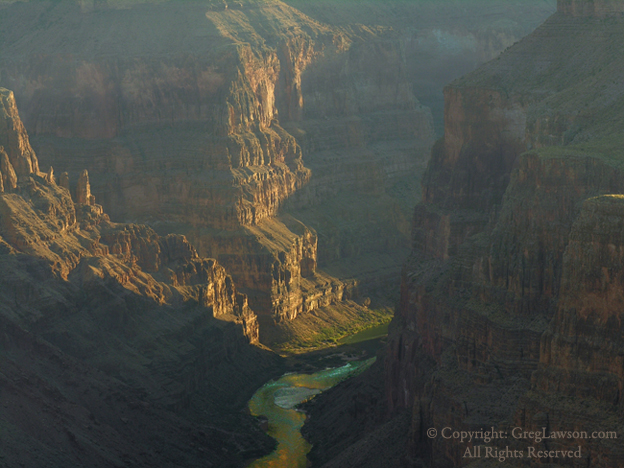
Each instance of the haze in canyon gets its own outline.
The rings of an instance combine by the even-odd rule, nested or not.
[[[0,466],[49,467],[242,467],[274,450],[265,419],[251,415],[246,405],[258,388],[288,372],[311,373],[333,364],[376,357],[375,363],[303,404],[308,417],[301,433],[313,445],[307,459],[315,467],[498,467],[498,457],[465,456],[480,445],[524,453],[524,458],[508,456],[504,466],[623,466],[624,449],[617,439],[497,440],[485,443],[428,436],[427,429],[597,431],[621,434],[624,343],[621,324],[624,194],[621,173],[623,0],[385,0],[177,0],[4,1],[0,4]],[[346,346],[350,336],[378,329],[388,337]],[[526,457],[529,451],[579,451],[580,457]]]

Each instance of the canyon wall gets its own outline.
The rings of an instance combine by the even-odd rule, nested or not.
[[[465,459],[466,449],[483,443],[428,438],[424,432],[430,427],[472,431],[488,426],[510,431],[512,427],[552,431],[621,431],[619,371],[607,365],[618,351],[617,326],[605,328],[618,304],[617,259],[618,241],[606,233],[617,231],[617,196],[603,195],[624,193],[619,164],[620,152],[613,147],[622,113],[618,100],[623,88],[612,84],[621,66],[610,66],[620,52],[595,56],[593,50],[601,37],[614,49],[619,49],[620,16],[609,16],[609,28],[601,21],[606,12],[589,9],[576,15],[561,1],[558,12],[528,37],[485,66],[451,84],[445,91],[445,136],[435,147],[425,177],[423,197],[414,218],[414,250],[404,272],[401,305],[386,359],[388,411],[412,410],[413,419],[405,465],[416,467],[420,459],[430,466],[480,466],[478,461]],[[581,449],[583,462],[589,466],[618,467],[623,457],[614,441],[576,438],[552,441],[494,441],[499,448],[550,450]],[[566,31],[572,28],[579,34],[571,43]],[[504,463],[521,466],[522,461],[509,459]]]
[[[426,99],[447,72],[426,79],[428,86],[417,84],[438,65],[422,56],[432,40],[442,48],[441,57],[472,56],[470,68],[523,35],[549,7],[537,2],[511,24],[503,19],[514,17],[514,5],[496,10],[496,26],[484,32],[479,25],[451,19],[433,24],[433,19],[445,17],[450,5],[433,8],[427,2],[375,4],[318,5],[247,0],[239,2],[192,2],[181,7],[174,2],[11,2],[1,5],[3,49],[0,53],[0,80],[14,90],[40,159],[76,181],[85,168],[89,171],[92,192],[114,220],[147,222],[163,235],[170,232],[185,234],[202,255],[215,256],[231,273],[238,287],[249,295],[255,311],[273,321],[295,318],[300,312],[337,299],[356,282],[361,295],[372,296],[376,305],[393,304],[396,293],[387,293],[397,281],[402,260],[409,253],[411,209],[434,136],[432,114],[416,97]],[[319,240],[305,261],[321,267],[305,278],[284,259],[308,241],[276,217],[279,209],[309,226],[306,231]],[[472,4],[475,16],[486,7]],[[256,251],[266,252],[259,262]],[[281,242],[264,242],[274,236]],[[405,19],[418,18],[414,25]]]
[[[574,12],[567,2],[559,2],[559,10],[534,32],[495,59],[445,87],[445,134],[435,145],[423,181],[422,200],[414,213],[412,253],[403,270],[400,305],[392,323],[385,360],[386,417],[347,449],[311,433],[311,440],[325,440],[319,456],[326,466],[352,466],[353,449],[365,441],[368,448],[383,443],[382,426],[386,431],[409,413],[411,421],[400,466],[413,467],[491,466],[502,463],[506,466],[621,466],[623,456],[617,440],[622,430],[620,357],[621,353],[619,255],[619,230],[622,186],[621,144],[623,127],[621,39],[624,23],[620,14],[597,2],[575,2]],[[540,440],[515,439],[466,441],[428,437],[427,429],[441,430],[447,426],[456,431],[483,430],[570,431],[576,435]],[[522,451],[524,459],[466,456],[478,445]],[[580,459],[568,460],[552,455],[545,459],[527,457],[530,450],[580,450]],[[359,427],[374,420],[374,416],[355,423]],[[362,458],[358,466],[376,466]]]
[[[541,22],[556,10],[556,1],[514,1],[472,0],[459,5],[453,0],[442,0],[435,2],[416,0],[408,2],[379,2],[375,0],[346,0],[338,2],[307,2],[303,0],[287,0],[286,2],[319,21],[349,30],[355,24],[362,24],[372,29],[386,28],[399,46],[404,60],[405,73],[417,99],[432,110],[436,132],[441,135],[443,128],[444,101],[442,91],[443,86],[495,57],[502,51],[533,31]]]
[[[257,33],[242,39],[231,38],[223,30],[235,13],[205,11],[198,6],[185,11],[170,5],[150,6],[85,13],[74,3],[27,2],[3,8],[8,19],[4,34],[8,45],[3,51],[2,81],[19,96],[26,126],[34,136],[47,135],[51,146],[41,145],[40,158],[53,160],[71,175],[85,166],[92,174],[93,191],[117,219],[183,219],[224,229],[254,224],[275,214],[281,202],[309,178],[309,171],[302,166],[301,152],[294,139],[277,123],[276,87],[285,71],[275,50],[262,45]],[[38,20],[50,21],[40,34],[30,34]],[[87,156],[80,145],[85,141],[95,143],[94,151]],[[179,209],[192,201],[196,205],[193,214]],[[122,35],[129,29],[138,37],[134,41]],[[17,30],[11,30],[10,21],[23,25]],[[110,26],[113,30],[106,35],[98,30]],[[71,38],[64,38],[69,27]]]
[[[320,54],[339,54],[348,42],[344,36],[315,23],[285,5],[248,2],[236,8],[224,9],[215,4],[189,4],[183,8],[168,4],[86,10],[71,2],[60,4],[15,4],[5,8],[6,16],[30,22],[47,17],[50,21],[39,36],[26,33],[28,27],[7,33],[10,45],[3,55],[2,78],[24,100],[25,123],[34,133],[40,157],[67,172],[73,181],[86,166],[91,176],[91,190],[115,220],[147,220],[162,233],[185,232],[203,255],[216,255],[231,271],[239,287],[249,291],[257,311],[278,320],[295,317],[305,303],[314,308],[314,282],[302,288],[301,268],[291,268],[285,258],[305,243],[306,256],[293,261],[304,264],[305,276],[314,276],[316,261],[314,234],[308,229],[297,235],[274,218],[281,203],[310,179],[310,170],[303,166],[300,145],[278,122],[278,105],[284,118],[298,119],[302,111],[301,76],[307,65]],[[263,246],[255,225],[282,238],[282,242]],[[261,268],[262,281],[256,281],[244,270]],[[268,257],[259,264],[254,264],[257,250],[263,250]],[[63,41],[68,23],[76,24],[69,41]],[[37,50],[40,55],[25,59],[24,50]],[[57,45],[46,54],[41,40]],[[274,268],[295,279],[280,279]],[[128,38],[121,31],[133,30],[134,38]],[[28,46],[15,39],[25,35]],[[110,26],[114,33],[99,33]],[[249,268],[235,267],[245,263]]]
[[[85,170],[72,196],[66,187],[67,177],[56,178],[52,169],[45,173],[37,171],[37,160],[16,109],[12,92],[0,87],[0,128],[10,129],[1,142],[3,191],[0,195],[0,350],[3,412],[0,421],[3,439],[0,449],[6,466],[68,466],[88,464],[92,466],[204,466],[213,462],[223,466],[241,466],[245,460],[270,449],[271,443],[247,417],[230,416],[244,406],[254,388],[282,369],[277,356],[258,348],[258,320],[224,268],[213,259],[201,258],[184,237],[177,235],[159,236],[147,226],[112,223],[90,193],[88,175]]]
[[[289,4],[318,20],[350,33],[364,36],[374,30],[376,37],[352,44],[343,63],[319,61],[308,67],[303,79],[304,117],[292,132],[302,144],[307,167],[314,171],[310,183],[291,197],[285,207],[291,214],[315,229],[319,235],[319,266],[324,269],[357,278],[361,289],[374,299],[396,290],[401,264],[411,248],[411,223],[413,202],[420,194],[420,181],[430,150],[442,113],[442,85],[488,59],[530,31],[554,10],[554,4],[474,2],[467,3],[460,19],[454,12],[456,5],[451,2],[305,2],[289,0]],[[367,29],[359,31],[353,23],[363,24]],[[431,113],[422,103],[432,108]]]
[[[313,216],[302,215],[309,228],[282,221],[276,216],[284,201],[299,192],[287,210],[293,217],[339,193],[359,192],[373,199],[385,195],[380,211],[391,213],[371,230],[363,217],[352,230],[330,228],[327,235],[321,234],[321,263],[328,265],[373,249],[373,258],[364,262],[367,282],[374,285],[375,264],[383,263],[394,279],[409,245],[409,209],[388,191],[404,192],[405,173],[423,165],[433,137],[430,114],[414,97],[405,74],[400,46],[387,30],[358,26],[349,31],[322,24],[281,2],[246,1],[227,6],[209,1],[180,6],[170,3],[125,6],[113,1],[93,9],[71,2],[18,2],[3,7],[3,32],[7,45],[1,53],[0,79],[15,90],[40,158],[75,180],[88,168],[92,192],[114,220],[149,222],[162,235],[173,232],[185,234],[202,255],[215,256],[231,273],[238,287],[248,293],[255,311],[267,317],[266,324],[293,319],[300,313],[352,297],[359,269],[317,271],[317,228],[324,228]],[[311,158],[315,179],[311,184],[311,170],[303,165],[302,146],[307,153],[331,152],[331,158]],[[343,150],[349,157],[336,158]]]
[[[262,338],[262,330],[341,304],[356,319],[365,308],[350,300],[377,291],[380,304],[393,303],[400,265],[414,243],[386,366],[388,399],[380,398],[384,385],[377,380],[371,394],[364,378],[354,386],[357,396],[335,399],[357,421],[399,448],[408,437],[414,459],[420,456],[419,426],[434,416],[442,422],[448,413],[432,414],[428,402],[438,399],[457,411],[457,424],[483,395],[493,403],[487,422],[512,413],[505,395],[522,395],[540,358],[535,339],[547,326],[548,311],[534,310],[552,294],[533,298],[533,284],[549,284],[538,272],[525,276],[511,270],[506,279],[515,285],[509,298],[491,271],[515,269],[521,249],[508,266],[505,250],[514,237],[505,235],[498,251],[476,234],[489,232],[504,211],[500,206],[517,155],[526,149],[584,136],[583,119],[549,103],[550,91],[508,93],[511,84],[453,86],[446,91],[450,117],[446,139],[437,145],[425,182],[426,202],[418,208],[411,241],[411,211],[434,136],[433,114],[418,99],[450,75],[449,57],[470,56],[468,67],[511,44],[545,10],[542,1],[532,3],[530,18],[521,20],[506,10],[495,17],[519,19],[483,32],[470,14],[456,27],[430,21],[454,5],[437,10],[426,2],[337,2],[327,9],[307,2],[309,16],[279,1],[245,0],[238,2],[166,2],[88,1],[0,2],[0,82],[12,88],[39,158],[35,157],[19,120],[4,116],[0,155],[0,254],[7,267],[2,269],[2,380],[6,385],[2,430],[12,437],[1,453],[12,464],[37,445],[29,466],[95,463],[101,466],[238,466],[270,446],[240,410],[252,390],[281,369],[278,359],[251,345]],[[52,414],[49,439],[25,407]],[[492,298],[526,315],[510,318],[487,306]],[[440,64],[422,59],[432,44],[450,53]],[[376,429],[386,412],[402,411],[400,422]],[[472,370],[485,382],[480,395],[470,395]],[[354,463],[368,462],[358,448],[341,452]],[[433,386],[427,384],[437,365],[446,372]],[[2,100],[14,107],[12,94],[2,91]],[[456,357],[461,368],[443,368]],[[439,459],[456,456],[448,446]],[[599,87],[606,103],[612,90]],[[422,411],[409,414],[415,400]],[[317,324],[332,316],[324,310]]]
[[[557,8],[559,12],[569,15],[579,17],[586,17],[588,16],[604,18],[616,14],[620,14],[624,13],[624,6],[618,0],[595,0],[590,2],[585,0],[557,0]]]

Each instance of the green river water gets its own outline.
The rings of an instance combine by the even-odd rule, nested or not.
[[[306,455],[312,446],[302,437],[300,430],[306,418],[305,414],[294,409],[296,405],[333,386],[346,378],[367,368],[374,362],[375,357],[364,361],[351,362],[341,367],[328,369],[311,374],[286,374],[277,380],[267,383],[256,392],[248,404],[252,415],[268,417],[268,434],[277,440],[278,444],[276,450],[266,457],[257,460],[250,464],[249,468],[305,468],[307,464]]]

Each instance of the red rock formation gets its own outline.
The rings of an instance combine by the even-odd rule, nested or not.
[[[88,172],[87,170],[84,170],[80,177],[79,177],[76,189],[76,202],[81,204],[90,205],[94,205],[95,197],[91,193]]]
[[[396,316],[397,330],[389,344],[386,386],[390,411],[411,408],[413,417],[409,459],[429,460],[431,466],[465,466],[471,461],[464,458],[466,444],[426,437],[426,428],[478,429],[488,427],[583,431],[620,430],[619,409],[620,380],[617,355],[621,350],[614,311],[618,303],[617,256],[618,196],[583,201],[598,194],[624,193],[620,175],[618,143],[620,136],[621,107],[615,104],[623,89],[608,86],[621,69],[602,68],[617,58],[593,55],[597,35],[606,39],[612,48],[619,49],[622,18],[613,18],[606,32],[598,19],[582,19],[564,10],[499,58],[446,88],[446,137],[436,145],[427,172],[422,205],[417,208],[414,225],[414,251],[404,271],[400,312]],[[613,441],[581,440],[577,437],[567,441],[515,442],[513,448],[565,449],[581,446],[584,463],[604,467],[621,465],[622,453]],[[563,50],[567,28],[579,26],[579,36]],[[583,63],[596,67],[593,71],[577,67]],[[595,89],[599,89],[604,100],[596,101]],[[511,467],[522,464],[516,460],[507,460]],[[529,146],[537,149],[521,154]],[[586,109],[587,101],[597,105]]]
[[[618,466],[624,458],[624,452],[615,437],[599,439],[590,435],[594,432],[615,431],[618,435],[623,429],[621,415],[623,379],[622,368],[622,352],[623,346],[621,325],[622,297],[621,258],[622,245],[621,232],[623,216],[621,195],[604,195],[586,200],[570,232],[570,239],[564,254],[561,287],[557,310],[548,329],[542,336],[539,368],[533,376],[533,389],[521,400],[516,420],[525,420],[524,424],[530,428],[540,428],[545,424],[552,431],[561,430],[587,432],[590,436],[553,441],[552,447],[562,449],[581,447],[588,465],[601,467]]]
[[[38,173],[39,169],[38,165],[38,161],[31,147],[23,124],[18,113],[13,92],[0,87],[0,120],[3,124],[0,128],[0,147],[4,147],[4,151],[8,155],[8,159],[18,176],[26,176],[32,173]]]
[[[13,167],[3,147],[0,151],[0,171],[2,174],[3,185],[7,190],[11,190],[16,188],[17,184],[17,176]]]
[[[138,466],[205,466],[207,457],[221,464],[242,465],[245,459],[270,447],[245,419],[224,416],[224,405],[237,413],[256,387],[271,376],[279,364],[274,357],[256,347],[259,331],[256,317],[223,268],[213,259],[201,258],[183,236],[175,235],[161,237],[145,226],[112,224],[99,205],[94,205],[85,176],[82,182],[83,203],[73,202],[67,189],[55,184],[51,173],[20,175],[15,189],[0,194],[0,306],[2,383],[0,428],[11,435],[3,441],[3,460],[11,466],[74,465],[111,466],[123,457]],[[226,439],[212,424],[230,429]],[[194,443],[202,450],[189,452],[189,436]],[[26,133],[21,135],[23,147],[29,147]],[[164,433],[171,439],[158,441]],[[170,462],[173,452],[178,461]]]
[[[47,55],[34,59],[38,66],[25,68],[21,46],[16,43],[0,66],[23,100],[25,119],[41,142],[39,154],[76,179],[85,168],[89,168],[90,188],[114,219],[137,219],[160,223],[159,230],[188,233],[202,254],[215,255],[232,273],[237,284],[251,294],[253,306],[279,320],[296,318],[297,314],[343,298],[345,283],[322,274],[316,275],[316,238],[310,229],[294,229],[273,220],[284,201],[310,181],[310,170],[304,167],[299,142],[279,124],[278,118],[290,120],[295,133],[302,133],[297,126],[307,115],[371,115],[351,130],[340,124],[338,139],[348,139],[355,150],[370,141],[390,139],[407,129],[411,143],[393,154],[377,149],[374,162],[362,164],[353,172],[357,150],[343,167],[332,166],[333,179],[319,182],[351,188],[352,182],[337,172],[354,173],[361,190],[379,192],[370,185],[371,175],[387,173],[390,186],[398,174],[414,165],[412,140],[422,138],[424,147],[432,137],[430,115],[415,101],[403,74],[391,71],[402,63],[399,48],[364,27],[357,30],[356,42],[341,31],[320,24],[280,2],[240,9],[209,10],[198,4],[182,10],[170,4],[101,12],[84,12],[67,4],[55,6],[47,15],[59,15],[77,22],[90,18],[102,27],[119,28],[122,23],[139,34],[139,40],[128,50],[108,35],[105,55],[93,53],[90,47],[101,50],[84,31],[75,30],[72,45],[57,43],[58,27],[51,23],[43,35],[58,46],[53,53],[66,57],[60,63]],[[324,84],[323,69],[334,66],[354,75],[345,80],[335,100]],[[7,15],[27,21],[45,13],[36,5],[6,7]],[[82,175],[77,189],[77,201],[90,205]],[[157,41],[151,39],[149,28],[167,18]],[[388,69],[377,80],[378,67],[366,61],[372,55]],[[334,132],[332,121],[324,122],[317,130]],[[35,88],[30,85],[40,80],[56,83]],[[38,41],[24,32],[27,26],[14,33]],[[316,203],[317,195],[301,197]],[[208,42],[196,37],[211,37]]]

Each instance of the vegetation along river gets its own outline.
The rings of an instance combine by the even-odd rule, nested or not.
[[[249,403],[249,408],[252,415],[257,416],[264,416],[268,418],[268,434],[277,440],[278,444],[276,450],[269,455],[253,462],[249,468],[305,468],[307,464],[306,456],[311,447],[301,434],[300,430],[305,420],[305,414],[295,409],[296,405],[305,401],[324,390],[330,388],[346,378],[354,375],[368,368],[375,361],[374,357],[366,360],[350,362],[340,367],[327,369],[310,374],[287,374],[276,380],[268,382],[255,393]]]

